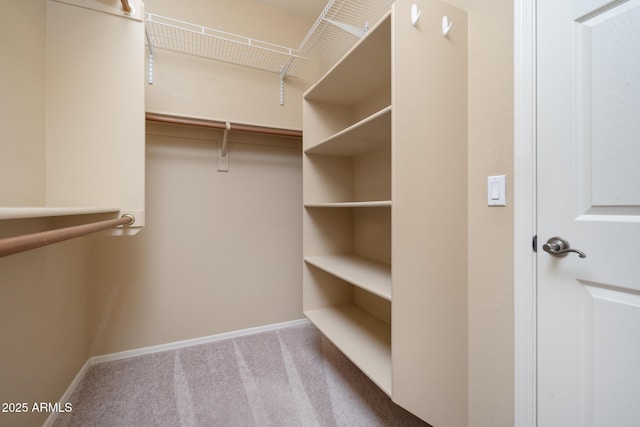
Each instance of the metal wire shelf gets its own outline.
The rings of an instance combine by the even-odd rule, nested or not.
[[[297,50],[290,48],[186,22],[154,14],[147,13],[145,19],[145,27],[147,42],[149,48],[148,65],[148,83],[153,85],[154,49],[161,49],[243,66],[279,74],[280,80],[280,104],[284,105],[284,77],[296,77],[305,62],[306,58],[298,54]]]
[[[146,22],[147,40],[152,49],[158,48],[230,63],[275,73],[282,73],[286,76],[296,76],[306,59],[294,49],[201,26],[182,21],[153,14],[146,13]]]
[[[302,42],[298,50],[303,54],[334,61],[339,58],[365,34],[369,27],[376,23],[390,8],[394,0],[330,0]]]
[[[340,57],[365,34],[369,26],[374,24],[388,11],[394,0],[330,0],[302,42],[298,49],[278,45],[150,13],[145,14],[145,30],[149,50],[148,63],[148,82],[153,85],[154,49],[162,49],[243,66],[279,74],[280,82],[280,104],[284,105],[284,78],[289,77],[296,77],[305,63],[307,55],[334,61]]]

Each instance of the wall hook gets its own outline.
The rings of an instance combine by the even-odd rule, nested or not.
[[[422,12],[418,7],[418,5],[414,3],[412,6],[411,11],[411,21],[414,27],[415,26],[416,26],[420,17]]]
[[[447,36],[452,26],[452,23],[447,16],[443,16],[442,23],[442,28],[443,36]]]

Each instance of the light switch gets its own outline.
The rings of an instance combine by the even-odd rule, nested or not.
[[[487,190],[488,206],[506,206],[506,180],[505,175],[501,175],[497,176],[489,176],[487,183]]]
[[[491,200],[499,200],[500,198],[500,189],[499,182],[494,182],[491,182]]]

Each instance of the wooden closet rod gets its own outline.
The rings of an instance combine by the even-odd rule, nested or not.
[[[201,119],[181,117],[154,113],[146,113],[146,120],[151,121],[166,123],[221,129],[227,129],[225,122],[216,121]],[[248,132],[279,136],[294,137],[302,138],[302,131],[296,130],[250,125],[240,124],[231,124],[230,130],[233,131]]]
[[[122,225],[131,225],[135,222],[135,218],[131,214],[126,214],[119,218],[64,228],[0,239],[0,257],[26,251],[66,240],[90,234],[117,226]]]

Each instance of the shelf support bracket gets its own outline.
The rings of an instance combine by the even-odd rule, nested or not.
[[[285,89],[284,85],[285,73],[284,73],[281,71],[279,75],[279,79],[280,97],[280,105],[283,106],[284,104],[284,89]]]
[[[229,122],[226,122],[224,131],[222,143],[218,143],[218,163],[217,172],[229,172],[228,142],[228,135],[231,129],[231,126]]]
[[[280,91],[280,105],[283,106],[284,104],[284,92],[285,88],[284,81],[290,67],[293,61],[293,58],[290,58],[287,64],[282,67],[279,73]]]
[[[354,25],[339,21],[326,18],[324,18],[325,21],[353,35],[358,38],[362,38],[365,35],[369,28],[369,23],[365,21],[365,24],[363,28],[358,27]]]
[[[149,35],[148,30],[147,32],[145,28],[145,35],[147,39],[148,49],[149,47],[148,62],[148,84],[153,86],[153,44]]]

